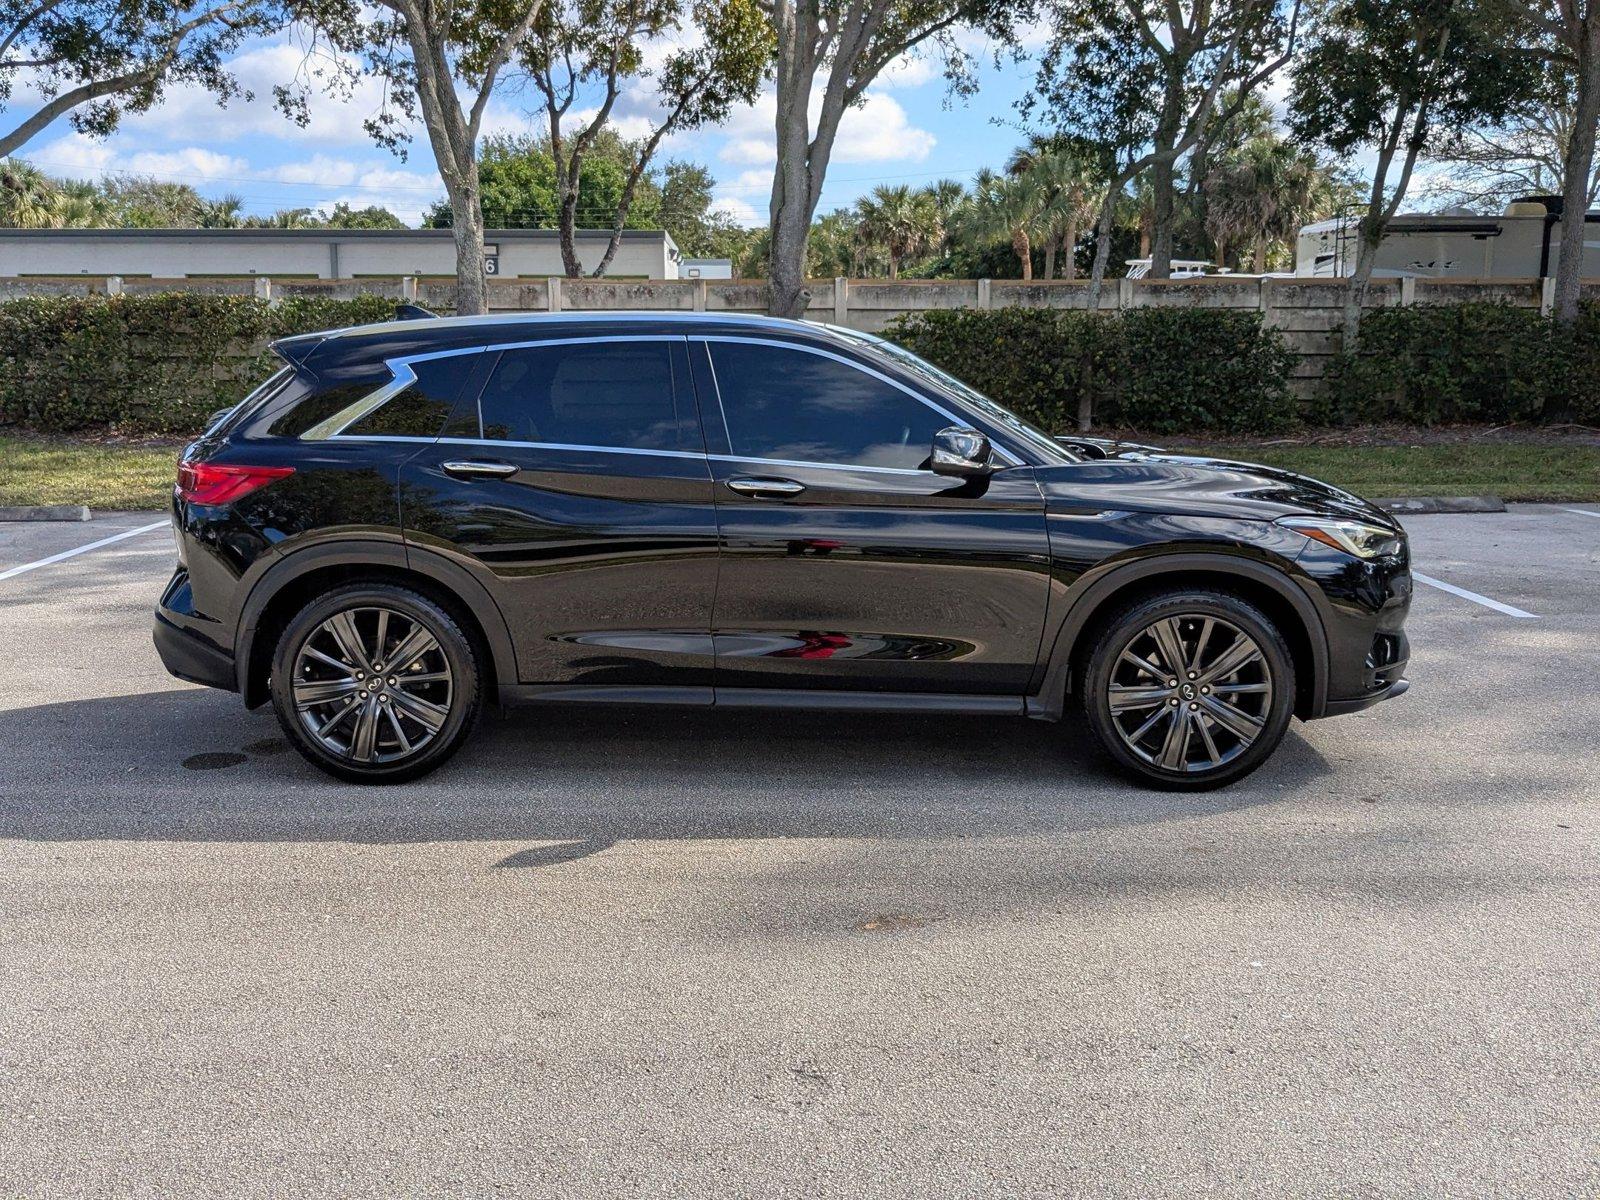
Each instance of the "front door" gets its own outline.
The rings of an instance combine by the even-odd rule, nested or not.
[[[569,684],[702,688],[709,702],[713,662],[710,623],[717,568],[717,535],[712,489],[683,337],[622,336],[555,340],[495,350],[477,378],[482,384],[440,439],[412,458],[401,471],[401,495],[408,540],[466,564],[491,591],[511,627],[522,685]]]
[[[1047,602],[1049,553],[1042,497],[1028,466],[1010,466],[973,482],[937,475],[925,469],[935,431],[960,422],[889,377],[820,347],[745,337],[712,337],[692,346],[711,456],[722,554],[714,619],[718,697],[724,688],[857,690],[1022,696],[1036,664]]]

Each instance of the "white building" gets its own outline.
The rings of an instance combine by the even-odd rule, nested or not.
[[[684,258],[679,265],[679,277],[687,279],[706,279],[731,280],[734,276],[732,259],[727,258]]]
[[[453,276],[456,268],[453,235],[450,229],[383,230],[177,229],[0,229],[0,277],[81,275],[168,278],[260,275],[264,277],[342,279],[368,277]],[[564,275],[557,232],[553,230],[486,230],[486,261],[491,276],[506,278]],[[668,234],[659,230],[624,230],[607,278],[679,279],[679,250]],[[598,264],[610,237],[607,231],[578,231],[576,249],[586,271]]]
[[[1377,255],[1374,277],[1398,277],[1494,279],[1537,279],[1556,275],[1562,219],[1560,197],[1530,197],[1511,202],[1501,216],[1485,216],[1461,212],[1399,215],[1389,223]],[[1337,277],[1353,274],[1357,252],[1358,216],[1319,222],[1302,228],[1296,245],[1296,276]],[[1585,214],[1586,227],[1598,236],[1585,238],[1584,277],[1600,277],[1600,211]]]

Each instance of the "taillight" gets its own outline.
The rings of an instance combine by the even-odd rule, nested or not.
[[[179,464],[177,484],[179,495],[190,503],[213,506],[229,504],[269,483],[292,474],[293,467],[271,467],[184,461]]]

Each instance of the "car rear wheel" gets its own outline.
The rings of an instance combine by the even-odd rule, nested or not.
[[[1126,772],[1148,784],[1173,790],[1201,790],[1229,784],[1257,768],[1280,743],[1292,714],[1295,691],[1294,664],[1281,632],[1265,614],[1243,599],[1223,592],[1184,590],[1146,598],[1126,608],[1103,627],[1092,648],[1083,680],[1082,698],[1091,729],[1103,750]]]
[[[438,767],[459,748],[474,726],[481,701],[481,674],[473,644],[450,614],[433,600],[394,584],[344,586],[312,601],[291,620],[279,640],[272,669],[271,694],[280,724],[299,751],[315,765],[339,778],[357,782],[393,782],[416,778]]]

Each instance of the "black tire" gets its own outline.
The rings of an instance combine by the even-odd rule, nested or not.
[[[1295,688],[1294,662],[1280,630],[1263,612],[1237,595],[1205,589],[1176,589],[1130,603],[1099,628],[1086,661],[1079,697],[1097,743],[1121,770],[1148,786],[1169,790],[1198,791],[1225,786],[1252,772],[1270,756],[1284,736],[1293,712]],[[1182,670],[1169,670],[1172,658],[1184,659]],[[1216,677],[1237,658],[1243,665]]]
[[[276,715],[289,740],[308,761],[335,777],[357,783],[388,783],[416,779],[436,769],[458,750],[474,728],[481,707],[483,684],[478,652],[456,619],[440,603],[409,589],[389,583],[346,584],[312,600],[291,619],[277,642],[269,687]],[[418,646],[403,662],[382,662],[380,656]],[[304,709],[297,703],[296,686],[305,702],[327,691],[332,696]],[[345,705],[355,705],[353,712],[326,726]],[[353,628],[356,648],[352,654],[345,633]]]

